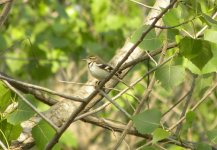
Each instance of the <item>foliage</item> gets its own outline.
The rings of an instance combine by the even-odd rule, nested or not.
[[[151,69],[155,70],[131,90],[118,99],[117,104],[131,114],[134,127],[140,134],[152,136],[151,146],[137,137],[133,145],[141,145],[145,149],[154,149],[164,140],[174,139],[161,145],[166,147],[164,148],[177,150],[182,149],[191,142],[195,143],[194,148],[199,150],[210,149],[215,146],[217,141],[216,120],[216,102],[217,94],[216,89],[208,91],[211,86],[216,82],[217,60],[217,21],[211,17],[216,13],[217,2],[212,0],[183,0],[177,2],[175,6],[162,16],[163,25],[157,26],[146,35],[138,47],[143,50],[144,55],[148,54],[148,58],[141,63],[137,63],[134,68],[127,73],[125,80],[129,82],[139,78]],[[65,92],[67,88],[58,82],[59,78],[69,81],[84,82],[87,78],[86,72],[79,71],[87,67],[81,60],[89,55],[99,55],[104,61],[109,61],[124,44],[126,40],[135,44],[151,25],[143,25],[143,17],[148,15],[151,9],[146,8],[133,1],[84,0],[32,1],[16,0],[4,25],[0,28],[0,59],[0,71],[16,79],[58,90]],[[1,115],[0,126],[0,140],[8,147],[22,132],[21,123],[32,117],[36,114],[21,98],[7,87],[4,82],[0,81],[0,111]],[[99,148],[114,145],[117,139],[110,133],[95,132],[96,126],[90,128],[91,133],[86,134],[90,125],[85,125],[85,129],[77,131],[77,135],[67,130],[54,149],[72,148],[79,149],[87,143],[91,145],[98,142]],[[32,135],[37,149],[43,149],[56,133],[45,121],[41,121],[32,129]],[[99,113],[95,116],[115,120],[114,123],[120,122],[126,124],[129,120],[113,107],[108,107]],[[156,68],[159,58],[159,50],[166,44],[176,44],[172,48],[167,49],[164,60],[175,56],[160,67]],[[28,93],[32,88],[22,93],[36,109],[48,108],[39,99]],[[142,111],[135,113],[146,91],[150,92]],[[185,120],[180,123],[181,127],[179,133],[168,129],[178,121],[182,116]],[[150,84],[150,78],[153,74],[156,80],[155,85],[150,89],[145,86]],[[209,91],[209,95],[195,110],[191,110]],[[116,96],[120,90],[110,92],[109,96]],[[155,1],[140,1],[152,6]],[[185,110],[185,100],[190,97],[190,102]],[[100,107],[105,102],[101,101],[92,109]],[[82,138],[90,140],[84,144],[80,142]],[[72,91],[78,91],[76,86],[72,86]],[[48,93],[45,97],[52,95],[55,100],[59,98]],[[192,80],[196,80],[195,85],[191,87]],[[123,85],[117,85],[118,88],[123,89]],[[187,92],[186,98],[180,98]],[[113,131],[113,127],[105,127]],[[163,28],[160,33],[157,28]],[[182,143],[176,145],[173,143]],[[184,113],[184,116],[179,115]]]

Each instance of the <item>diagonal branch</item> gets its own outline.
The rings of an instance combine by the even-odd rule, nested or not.
[[[0,27],[3,25],[6,20],[12,6],[12,4],[13,0],[11,0],[4,2],[3,0],[3,3],[6,3],[3,8],[2,13],[0,15]]]
[[[217,80],[216,80],[213,85],[214,86],[212,86],[207,90],[203,96],[195,105],[196,106],[194,106],[189,110],[193,111],[197,108],[198,108],[200,104],[206,100],[206,97],[207,99],[216,88],[217,86]],[[184,116],[177,121],[176,124],[172,125],[169,129],[170,130],[172,130],[183,121],[186,117],[186,115]]]
[[[192,83],[188,96],[187,95],[186,101],[181,114],[180,118],[183,118],[181,117],[185,116],[187,109],[190,103],[190,101],[192,97],[195,86],[195,82],[196,78],[197,77],[193,76],[193,80]],[[177,127],[176,132],[175,130],[175,135],[178,135],[181,129],[182,125],[181,122]]]
[[[153,29],[155,25],[168,10],[173,7],[177,0],[173,0],[160,14],[156,17],[152,23],[142,34],[138,41],[132,46],[121,60],[116,66],[114,69],[107,78],[104,79],[99,85],[99,89],[101,89],[109,79],[111,79],[114,74],[118,71],[121,66],[128,58],[131,54],[143,40],[148,33]],[[82,103],[71,115],[69,118],[69,120],[60,128],[59,132],[57,132],[53,138],[47,145],[45,149],[47,150],[52,149],[52,148],[58,141],[61,136],[64,132],[69,126],[73,121],[92,99],[97,95],[98,91],[96,90],[91,93],[86,100],[86,103]]]
[[[155,78],[156,77],[152,76],[151,80],[145,93],[142,100],[141,101],[141,102],[136,109],[133,115],[133,116],[139,113],[144,105],[146,101],[149,96],[149,94],[150,94],[155,83]],[[129,130],[133,125],[133,124],[132,120],[130,120],[127,125],[121,136],[118,140],[118,141],[114,147],[113,149],[116,149],[114,150],[118,149],[118,148],[124,139],[128,132],[128,128]],[[164,58],[167,47],[167,42],[165,42],[164,47],[163,49],[158,63],[160,63],[158,64],[162,63]]]
[[[36,109],[24,96],[13,87],[6,81],[3,81],[8,87],[9,88],[21,98],[29,107],[33,110],[41,117],[48,123],[57,131],[58,129],[58,127],[54,124],[45,116]]]
[[[75,101],[82,102],[86,101],[85,100],[81,98],[72,96],[70,95],[68,95],[61,93],[51,90],[50,89],[35,85],[27,83],[20,81],[4,76],[0,73],[0,79],[6,80],[6,81],[20,85],[25,86],[23,87],[27,87],[31,89],[41,90],[42,91],[55,95],[65,98]]]
[[[101,94],[111,103],[119,110],[129,118],[131,119],[131,115],[125,110],[117,103],[110,98],[106,93],[101,90],[99,90],[100,94]]]

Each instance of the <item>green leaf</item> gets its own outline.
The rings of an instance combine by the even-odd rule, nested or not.
[[[7,120],[4,120],[0,122],[0,129],[3,133],[5,136],[8,143],[10,144],[12,141],[13,140],[17,139],[22,131],[22,127],[19,125],[15,125],[15,126],[7,122]],[[5,143],[6,143],[5,139],[1,133],[0,136],[0,140],[4,142]]]
[[[6,59],[6,63],[11,72],[13,73],[17,72],[21,69],[23,69],[23,67],[25,63],[26,62],[14,59]],[[16,58],[25,58],[26,56],[27,55],[23,54],[11,52],[8,51],[7,54],[8,56]]]
[[[163,17],[163,21],[166,26],[174,26],[180,24],[182,21],[183,20],[181,15],[182,11],[181,11],[180,7],[176,8],[175,8],[168,11]]]
[[[159,127],[160,123],[161,113],[158,109],[151,109],[147,110],[141,113],[134,116],[133,117],[132,119],[135,125],[135,127],[138,131],[140,133],[144,134],[148,134],[152,133],[155,129]]]
[[[201,70],[208,62],[213,56],[212,49],[211,45],[213,44],[211,42],[199,39],[193,39],[189,37],[185,37],[180,41],[179,46],[181,55],[182,55],[192,62],[194,64]]]
[[[7,47],[7,42],[5,38],[5,35],[4,37],[1,33],[0,36],[0,53],[1,55],[1,51],[5,50]]]
[[[4,82],[3,84],[0,80],[0,112],[4,112],[7,107],[11,104],[11,91],[7,88],[5,87]]]
[[[211,146],[207,145],[209,144],[203,143],[199,143],[197,146],[196,150],[212,150]]]
[[[176,36],[179,35],[179,30],[175,29],[168,29],[167,32],[167,37],[169,42],[175,42],[176,40]]]
[[[107,26],[107,30],[117,30],[117,29],[122,27],[124,23],[123,17],[121,16],[109,14],[105,19],[105,22]]]
[[[68,131],[64,132],[64,133],[60,139],[60,143],[61,142],[67,146],[71,148],[77,148],[78,145],[76,137],[75,137],[71,131]]]
[[[18,103],[18,107],[13,113],[9,115],[7,119],[8,119],[8,122],[15,125],[16,124],[18,124],[28,119],[34,115],[35,113],[28,105],[21,100],[19,100]],[[29,96],[27,99],[30,100],[30,101],[33,105],[33,102]]]
[[[208,138],[212,143],[217,144],[217,129],[212,129],[214,130],[207,131],[207,134]]]
[[[29,75],[34,79],[39,81],[44,80],[46,79],[52,75],[52,70],[51,72],[52,66],[53,65],[49,63],[43,64],[39,64],[36,62],[32,62],[34,61],[30,62],[28,65],[28,69],[27,67]]]
[[[195,112],[191,111],[189,111],[186,115],[186,120],[189,125],[193,125],[192,124],[196,118],[196,116]]]
[[[141,149],[143,150],[156,150],[156,148],[152,146],[146,146]]]
[[[157,38],[155,31],[153,30],[151,30],[145,37],[143,40],[139,45],[140,48],[143,49],[150,51],[156,50],[157,49],[161,47],[162,45],[162,43],[160,39],[159,38],[158,36]],[[131,38],[131,42],[135,44],[139,39],[144,31],[149,27],[147,26],[142,26],[141,28],[137,29],[135,33],[133,34]]]
[[[184,67],[180,66],[181,65],[173,66],[166,65],[166,66],[161,67],[157,70],[155,76],[156,74],[156,79],[157,79],[161,82],[162,86],[166,89],[171,89],[176,86],[183,82],[184,80],[185,71]]]
[[[206,40],[217,44],[217,37],[216,34],[217,36],[217,31],[212,29],[207,29],[204,34],[204,39]]]
[[[69,40],[68,39],[60,38],[62,37],[53,36],[51,38],[50,36],[49,43],[52,44],[53,47],[58,48],[64,48],[70,45],[71,44]]]
[[[217,21],[213,19],[211,19],[213,18],[203,13],[200,14],[202,14],[202,18],[205,20],[206,24],[213,27],[217,27]]]
[[[154,143],[158,143],[157,142],[162,140],[165,139],[170,136],[170,133],[167,131],[161,128],[157,128],[153,133],[153,138],[152,142]]]
[[[52,138],[55,134],[55,133],[54,129],[47,124],[43,119],[42,121],[40,121],[38,125],[35,126],[32,130],[32,135],[35,141],[37,149],[40,150],[44,150],[46,145]],[[56,144],[54,148],[52,149],[55,150],[60,150],[60,148],[59,144]]]

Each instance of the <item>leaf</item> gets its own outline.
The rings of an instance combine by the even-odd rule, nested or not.
[[[156,50],[157,49],[161,47],[162,45],[162,43],[160,39],[159,38],[158,36],[157,38],[155,31],[153,30],[151,30],[145,37],[143,40],[139,45],[140,48],[143,49],[150,51]],[[149,27],[147,26],[142,26],[141,28],[137,29],[135,33],[133,34],[131,38],[131,42],[135,44],[139,39],[144,31]]]
[[[1,33],[0,35],[0,53],[2,55],[1,53],[3,53],[1,52],[7,48],[7,42],[5,36],[4,37]]]
[[[23,67],[25,63],[26,62],[14,59],[6,59],[6,63],[11,72],[14,73],[18,72],[20,69],[23,69]],[[27,56],[24,54],[16,53],[8,51],[7,52],[7,56],[17,58],[24,58]]]
[[[0,82],[0,112],[4,112],[7,107],[11,104],[11,92],[8,88],[7,89],[1,81]]]
[[[167,37],[169,42],[173,42],[176,41],[176,36],[179,35],[179,30],[175,29],[168,29],[167,32]]]
[[[3,120],[3,122],[1,119],[0,126],[0,130],[2,131],[6,138],[7,142],[9,142],[9,145],[12,141],[13,140],[17,139],[22,131],[22,129],[20,125],[13,125],[7,122],[7,120]],[[4,139],[2,134],[0,134],[0,140],[4,142],[5,143],[6,143],[5,138]]]
[[[168,11],[163,17],[163,21],[166,26],[173,26],[177,25],[181,23],[183,19],[180,18],[182,18],[181,13],[182,12],[180,8],[178,7],[179,8],[175,8]]]
[[[214,130],[207,131],[207,134],[208,138],[212,143],[217,144],[217,129],[212,129]]]
[[[154,143],[158,143],[157,142],[162,140],[165,139],[170,136],[170,133],[167,131],[161,128],[157,128],[153,133],[153,138],[152,142]]]
[[[211,19],[213,18],[209,16],[204,13],[200,13],[202,14],[202,17],[208,26],[217,27],[217,21],[213,19]]]
[[[166,65],[166,66],[161,67],[157,70],[155,76],[156,74],[156,79],[157,79],[161,82],[163,87],[166,89],[171,89],[176,86],[180,84],[180,83],[184,81],[185,70],[184,67],[180,66],[181,65],[173,66]]]
[[[156,150],[156,148],[152,146],[146,146],[141,149],[143,150]]]
[[[37,149],[40,150],[44,150],[46,145],[52,138],[55,134],[55,133],[54,129],[47,124],[44,120],[43,120],[39,122],[38,125],[35,126],[32,130],[32,135],[35,141]],[[59,144],[56,144],[54,148],[52,149],[55,150],[60,150],[60,148]]]
[[[76,137],[75,137],[71,131],[68,131],[64,132],[64,133],[60,139],[60,142],[64,143],[66,146],[70,147],[77,148],[78,145]]]
[[[35,113],[26,103],[21,100],[18,101],[18,106],[16,110],[7,117],[9,118],[7,118],[9,123],[14,124],[12,125],[18,124],[28,119],[34,115]],[[28,100],[32,99],[31,98],[29,96]],[[33,103],[33,101],[32,100],[29,102]]]
[[[52,75],[52,70],[51,72],[52,66],[52,64],[48,63],[44,64],[40,65],[42,64],[37,64],[37,63],[32,61],[32,63],[31,61],[28,65],[28,69],[27,67],[29,75],[34,79],[39,81],[44,80],[48,78]]]
[[[196,150],[212,150],[211,146],[207,145],[209,144],[204,143],[201,143],[197,144]]]
[[[194,64],[201,70],[208,62],[213,56],[211,44],[212,44],[211,42],[199,39],[193,39],[189,37],[185,37],[180,41],[179,46],[181,55],[182,55],[192,62]]]
[[[217,37],[216,34],[217,36],[217,31],[212,29],[207,29],[204,34],[204,39],[206,40],[217,44]]]
[[[148,110],[147,110],[141,113],[134,116],[133,117],[132,119],[135,124],[135,128],[137,129],[139,133],[144,134],[148,134],[152,133],[155,129],[159,127],[160,123],[161,113],[159,110],[155,109],[150,109]]]
[[[192,126],[192,124],[196,118],[196,116],[195,112],[191,111],[190,111],[188,112],[187,112],[186,116],[186,120],[189,125]]]

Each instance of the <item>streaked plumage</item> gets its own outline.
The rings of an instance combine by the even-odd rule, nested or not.
[[[87,61],[88,65],[88,69],[93,77],[101,81],[102,80],[106,78],[110,73],[110,71],[111,73],[113,69],[114,68],[109,65],[104,63],[98,58],[93,56],[89,56],[87,59],[83,59]],[[117,71],[119,72],[116,72],[115,76],[112,77],[112,79],[117,80],[121,82],[127,86],[129,87],[126,83],[119,78],[121,73],[121,71]]]

